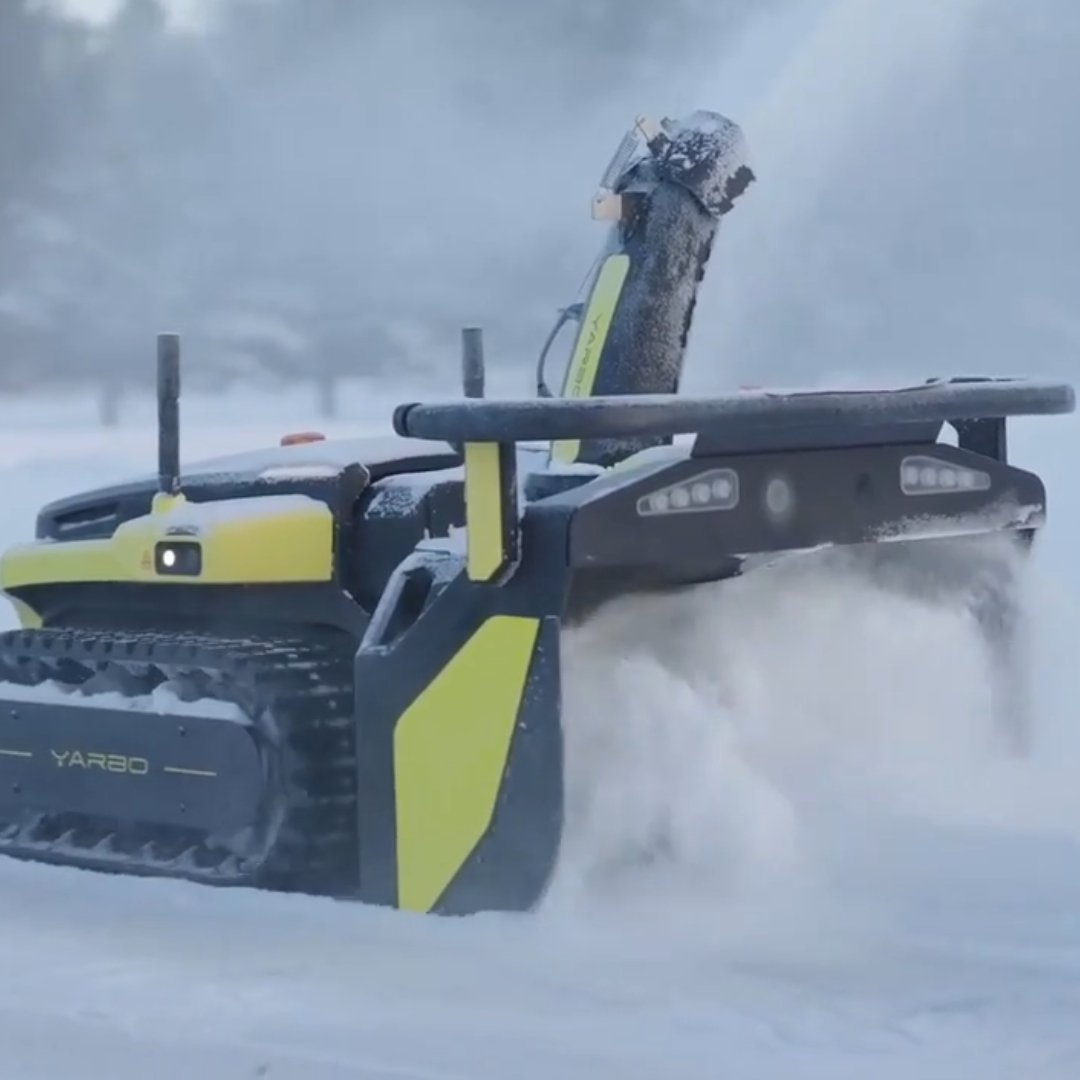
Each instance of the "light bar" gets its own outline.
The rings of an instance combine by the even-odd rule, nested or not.
[[[643,496],[637,501],[637,514],[644,517],[685,513],[723,511],[734,509],[739,503],[739,484],[737,472],[730,469],[714,469],[688,478],[680,483],[668,486]]]
[[[991,486],[991,478],[988,473],[924,455],[907,456],[902,460],[900,468],[900,485],[904,495],[913,496],[947,494],[988,490]]]

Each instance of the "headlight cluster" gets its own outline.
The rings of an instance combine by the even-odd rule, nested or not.
[[[905,495],[913,496],[989,490],[992,483],[989,473],[922,455],[905,457],[901,463],[900,474],[901,489]]]
[[[733,510],[740,502],[740,477],[734,469],[722,468],[704,472],[642,496],[637,501],[637,514],[644,517],[700,512]],[[900,489],[904,495],[915,496],[986,491],[992,487],[990,473],[926,455],[910,455],[902,459],[899,472]],[[761,493],[761,505],[767,517],[777,524],[783,524],[795,516],[796,508],[795,488],[787,476],[774,472],[764,483]]]
[[[739,504],[739,484],[737,472],[730,469],[714,469],[689,478],[681,483],[669,486],[639,498],[636,511],[642,516],[652,516],[683,513],[731,510]]]

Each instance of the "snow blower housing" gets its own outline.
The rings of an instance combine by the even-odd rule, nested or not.
[[[700,399],[676,396],[694,299],[720,219],[751,180],[736,126],[710,113],[679,123],[639,124],[606,175],[595,215],[612,222],[608,246],[573,316],[580,324],[560,395],[512,402],[477,399],[482,381],[475,333],[467,336],[467,399],[442,404],[404,403],[393,415],[397,440],[314,441],[178,468],[179,347],[172,335],[159,338],[159,476],[67,498],[40,511],[36,542],[9,550],[0,564],[0,583],[24,626],[0,636],[0,851],[13,856],[100,869],[326,894],[427,912],[529,908],[542,896],[559,852],[563,809],[560,628],[627,590],[721,580],[743,572],[752,558],[827,545],[918,544],[923,537],[1007,531],[1029,538],[1044,521],[1045,493],[1039,478],[1006,462],[1006,417],[1071,411],[1068,385],[997,379],[942,380],[892,391],[755,393]],[[956,446],[939,439],[946,424],[956,431]]]

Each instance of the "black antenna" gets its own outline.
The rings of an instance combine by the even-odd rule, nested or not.
[[[159,488],[163,494],[174,495],[180,491],[179,409],[180,381],[180,346],[179,335],[172,333],[161,333],[157,339],[157,373]]]
[[[466,398],[483,398],[485,387],[485,367],[482,328],[468,327],[462,330],[462,374],[464,394]]]

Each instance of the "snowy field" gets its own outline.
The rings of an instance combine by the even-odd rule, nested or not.
[[[323,901],[104,876],[0,861],[0,1076],[5,1080],[88,1078],[182,1080],[572,1080],[706,1080],[1031,1080],[1080,1076],[1080,729],[1076,716],[1080,501],[1072,465],[1080,455],[1080,424],[1068,418],[1016,424],[1012,454],[1048,480],[1051,520],[1028,582],[1033,663],[1038,671],[1038,741],[1030,761],[1005,761],[988,728],[984,656],[960,613],[918,606],[830,565],[767,573],[678,601],[625,604],[579,634],[567,663],[567,724],[574,819],[551,899],[538,914],[443,921]],[[92,404],[75,401],[57,407],[0,404],[0,472],[4,502],[0,542],[27,539],[42,500],[155,469],[152,413],[140,405],[113,431],[94,426]],[[285,431],[323,426],[329,433],[386,430],[390,403],[362,395],[347,403],[352,422],[318,425],[300,397],[184,401],[186,460],[274,441]],[[596,879],[599,867],[650,834],[664,820],[676,847],[675,865]]]

